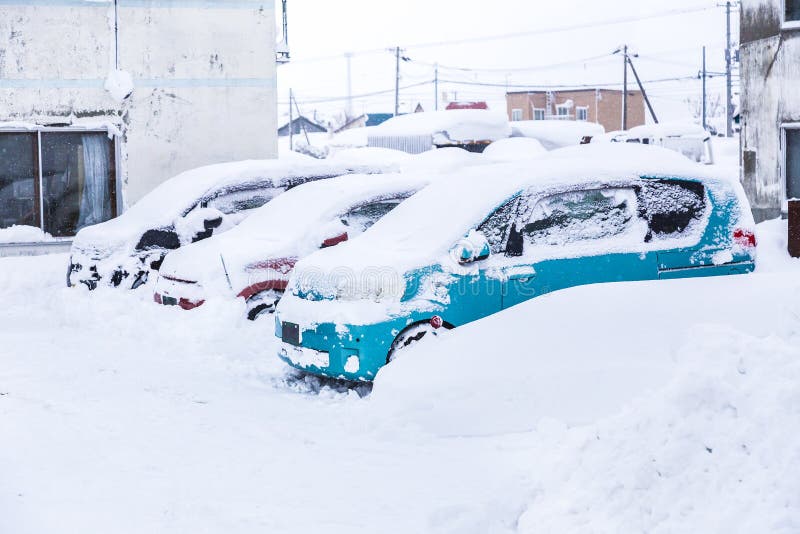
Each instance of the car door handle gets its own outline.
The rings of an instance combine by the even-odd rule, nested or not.
[[[508,267],[503,269],[504,276],[509,280],[517,280],[523,282],[530,280],[536,276],[536,270],[531,266],[518,266],[516,267]]]

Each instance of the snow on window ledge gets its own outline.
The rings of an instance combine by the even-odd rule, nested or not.
[[[793,31],[800,30],[800,20],[790,20],[788,21],[784,20],[781,26],[781,31]]]

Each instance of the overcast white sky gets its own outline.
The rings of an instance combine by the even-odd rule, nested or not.
[[[671,0],[667,3],[644,0],[560,0],[556,2],[535,0],[406,0],[399,2],[368,0],[289,0],[289,37],[293,62],[278,69],[278,84],[283,111],[289,88],[293,89],[304,114],[316,108],[329,112],[345,108],[345,101],[315,102],[347,95],[347,64],[343,54],[352,52],[352,91],[354,95],[389,90],[387,94],[354,100],[354,113],[393,111],[394,55],[383,49],[402,45],[411,61],[402,63],[402,86],[428,82],[434,78],[432,63],[440,63],[440,91],[460,100],[487,100],[493,108],[504,108],[505,83],[514,91],[526,86],[622,83],[622,58],[609,55],[621,44],[626,43],[641,56],[634,60],[643,81],[675,77],[696,76],[700,69],[702,45],[708,46],[708,70],[724,72],[725,12],[717,0]],[[661,119],[687,118],[690,109],[683,101],[689,96],[700,97],[700,80],[645,84]],[[433,109],[435,91],[432,83],[401,91],[401,112],[421,102],[425,109]],[[709,80],[710,95],[724,95],[724,76]],[[522,33],[540,33],[467,43],[459,40]],[[738,11],[733,14],[733,41],[738,40]],[[467,85],[462,82],[496,84],[500,87]],[[662,16],[654,15],[689,10],[695,11]],[[475,70],[454,70],[449,66]],[[628,22],[608,23],[624,19]]]

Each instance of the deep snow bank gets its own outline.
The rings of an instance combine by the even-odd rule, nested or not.
[[[785,248],[786,221],[771,221],[759,225],[760,261],[756,274],[706,279],[596,285],[555,293],[459,329],[431,343],[419,345],[379,373],[370,403],[395,425],[421,428],[431,433],[457,435],[528,431],[508,438],[525,440],[529,486],[528,504],[515,523],[520,533],[647,532],[765,532],[792,533],[800,531],[800,482],[790,474],[800,471],[800,453],[795,438],[800,421],[800,263],[789,258]]]
[[[542,442],[548,445],[531,450],[532,474],[537,481],[534,498],[519,522],[519,532],[743,532],[793,533],[800,531],[800,482],[790,474],[800,471],[800,454],[795,437],[800,424],[800,347],[776,336],[759,337],[739,332],[732,327],[706,327],[696,329],[678,353],[679,365],[667,387],[632,404],[619,415],[588,428],[563,433],[557,427],[543,428]],[[549,454],[548,462],[541,461],[542,453]]]
[[[371,402],[404,421],[441,434],[491,434],[534,429],[542,417],[552,417],[571,425],[590,423],[613,414],[641,394],[664,385],[675,368],[677,352],[686,345],[697,325],[721,325],[759,338],[775,334],[786,340],[800,332],[800,275],[800,260],[792,260],[786,252],[786,221],[776,220],[758,225],[759,250],[757,273],[750,275],[649,282],[633,282],[584,286],[545,295],[445,334],[413,348],[378,374]]]

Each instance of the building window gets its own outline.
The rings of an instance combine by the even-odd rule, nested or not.
[[[570,105],[557,105],[556,108],[557,115],[556,118],[564,120],[570,118]]]
[[[39,226],[40,222],[39,212],[38,147],[36,133],[6,133],[0,135],[0,229],[16,225]]]
[[[516,109],[512,109],[511,118],[512,121],[522,121],[523,119],[523,111],[522,109],[514,108]]]
[[[793,26],[800,22],[800,0],[784,0],[784,21],[787,23],[792,23],[792,27]]]
[[[55,237],[72,237],[81,228],[108,220],[116,216],[115,172],[113,143],[106,132],[48,130],[34,132],[0,132],[0,228],[16,225],[26,225],[38,227]]]
[[[784,137],[785,141],[785,178],[787,199],[800,199],[800,129],[794,128],[786,128]]]
[[[579,121],[586,121],[588,120],[588,116],[589,108],[587,107],[577,107],[576,110],[576,119]]]
[[[545,118],[545,109],[541,108],[533,108],[533,119],[536,120],[544,120]]]

